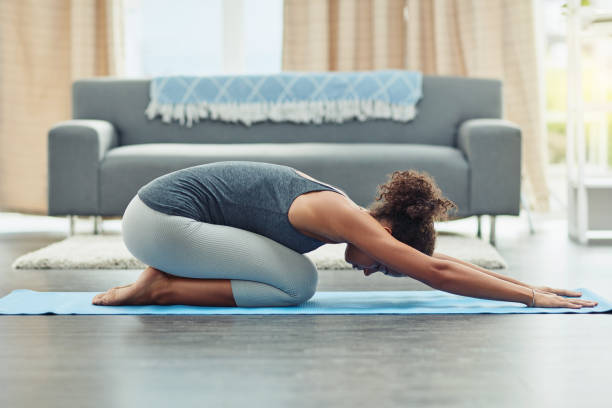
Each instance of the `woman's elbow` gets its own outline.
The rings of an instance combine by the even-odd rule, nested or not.
[[[448,261],[434,258],[430,266],[429,281],[426,283],[430,286],[436,289],[441,288],[445,283],[448,278],[449,274],[449,267],[450,265]]]

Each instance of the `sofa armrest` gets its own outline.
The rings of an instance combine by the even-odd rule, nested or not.
[[[521,129],[515,124],[509,121],[501,119],[472,119],[463,122],[459,127],[458,136],[458,147],[466,155],[470,168],[470,211],[474,214],[497,214],[518,215],[520,208],[521,160]]]
[[[117,133],[113,124],[103,120],[67,120],[56,124],[48,131],[48,215],[94,215],[98,213],[99,192],[99,166],[107,151],[118,145]]]

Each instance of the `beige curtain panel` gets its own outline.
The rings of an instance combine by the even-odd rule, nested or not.
[[[47,132],[55,123],[71,118],[71,84],[73,80],[83,77],[118,75],[123,64],[121,0],[0,0],[0,211],[11,211],[36,214],[47,214]]]
[[[532,207],[540,211],[549,210],[549,198],[545,170],[547,155],[539,88],[540,81],[536,50],[534,0],[284,0],[283,70],[317,71],[391,69],[418,70],[427,75],[443,75],[495,78],[503,80],[504,118],[517,123],[523,131],[523,173],[524,189]]]

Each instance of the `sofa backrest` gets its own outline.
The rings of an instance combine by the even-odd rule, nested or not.
[[[117,128],[120,145],[151,143],[278,143],[317,142],[348,143],[411,143],[456,146],[456,133],[461,121],[477,118],[502,118],[502,82],[497,79],[423,75],[423,97],[416,106],[418,115],[410,122],[404,123],[380,119],[363,121],[353,120],[339,124],[332,123],[314,124],[299,124],[288,122],[259,122],[248,127],[242,124],[202,119],[189,128],[174,121],[170,124],[162,123],[160,116],[150,121],[144,114],[149,101],[149,79],[97,78],[76,80],[73,84],[73,119],[98,119],[110,121]]]

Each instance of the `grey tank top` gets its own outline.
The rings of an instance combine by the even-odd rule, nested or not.
[[[288,211],[295,198],[307,192],[324,190],[335,191],[346,196],[342,190],[307,179],[296,173],[294,168],[288,166],[262,162],[244,161],[220,161],[178,170],[156,178],[140,188],[137,194],[146,205],[153,209],[166,214],[182,216],[203,222],[230,226],[254,232],[274,240],[302,254],[322,246],[325,242],[306,236],[293,227],[288,218]]]

